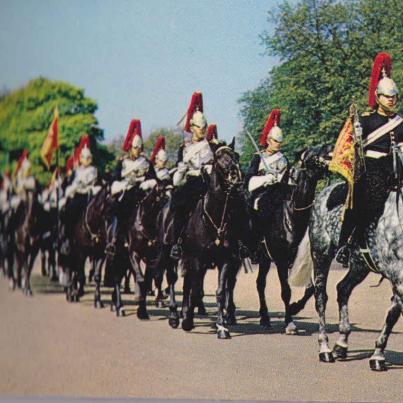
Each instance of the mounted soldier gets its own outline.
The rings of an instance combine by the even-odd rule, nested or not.
[[[174,232],[174,244],[171,251],[171,257],[174,259],[180,259],[182,252],[181,244],[183,243],[182,232],[185,225],[191,213],[195,207],[199,199],[205,194],[206,190],[203,174],[210,174],[214,157],[208,141],[206,139],[207,121],[203,113],[203,104],[202,93],[198,92],[194,92],[189,106],[187,112],[182,120],[185,121],[184,127],[184,131],[191,134],[191,138],[181,146],[178,154],[177,169],[173,177],[173,185],[175,189],[173,196],[172,205]]]
[[[353,178],[352,208],[346,209],[339,241],[339,252],[336,259],[344,265],[348,263],[349,249],[355,241],[362,245],[364,234],[370,223],[377,221],[382,214],[387,197],[392,189],[399,189],[400,184],[403,144],[403,119],[397,113],[398,91],[397,85],[391,78],[391,58],[389,54],[381,52],[375,58],[370,81],[368,103],[372,111],[363,114],[354,123],[356,136],[358,134],[355,146],[362,150],[362,155],[364,170],[359,178]]]
[[[154,167],[157,179],[159,181],[162,183],[165,189],[168,187],[172,190],[172,179],[171,174],[169,170],[166,166],[168,162],[168,155],[165,149],[165,137],[160,135],[157,139],[151,155],[150,160],[154,165]]]
[[[93,158],[90,148],[90,139],[88,135],[83,135],[80,140],[80,143],[75,153],[79,160],[79,164],[73,172],[70,186],[66,186],[65,195],[65,209],[61,217],[64,228],[64,242],[62,246],[63,253],[67,254],[73,237],[74,227],[83,211],[84,211],[92,194],[93,187],[96,181],[98,175],[97,168],[92,165]]]
[[[254,232],[254,260],[256,260],[258,251],[258,245],[261,241],[262,234],[261,219],[264,209],[271,211],[275,204],[283,201],[284,195],[284,185],[288,180],[289,161],[281,151],[283,140],[283,133],[279,126],[281,113],[279,109],[273,109],[270,114],[263,129],[259,142],[262,147],[264,147],[264,151],[256,152],[253,157],[246,175],[245,182],[251,195],[251,209]]]
[[[115,255],[117,238],[119,233],[123,233],[125,229],[125,223],[139,201],[146,191],[153,188],[156,184],[156,176],[154,168],[150,161],[142,154],[143,150],[143,144],[141,126],[141,122],[137,119],[133,119],[130,124],[122,149],[128,154],[119,162],[114,175],[115,179],[111,188],[111,196],[109,200],[109,207],[111,218],[111,229],[110,234],[106,248],[106,253],[111,256]]]

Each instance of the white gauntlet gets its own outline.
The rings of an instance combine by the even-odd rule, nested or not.
[[[151,189],[155,187],[157,183],[155,179],[149,179],[140,184],[140,189],[144,191]]]
[[[252,192],[258,188],[266,186],[271,185],[277,182],[276,176],[272,174],[265,174],[267,175],[258,176],[254,176],[249,180],[248,187],[249,192]]]

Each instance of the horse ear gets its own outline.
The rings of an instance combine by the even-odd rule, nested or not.
[[[300,160],[302,155],[306,150],[306,148],[301,148],[303,149],[299,149],[294,152],[295,160],[295,161],[299,161]]]
[[[233,150],[235,149],[235,138],[234,136],[230,144],[229,143],[229,147]]]

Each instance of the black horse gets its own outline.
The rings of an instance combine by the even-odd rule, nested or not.
[[[70,249],[67,253],[60,253],[60,265],[64,273],[64,282],[66,293],[66,299],[70,302],[78,302],[81,296],[84,295],[85,273],[85,263],[87,259],[91,260],[96,286],[94,300],[94,306],[97,308],[102,308],[103,304],[100,297],[101,270],[105,259],[105,252],[107,225],[105,218],[106,206],[106,198],[109,191],[109,182],[99,178],[93,188],[99,191],[94,195],[88,195],[86,204],[81,210],[73,229]]]
[[[264,208],[260,217],[263,229],[263,238],[259,260],[259,270],[256,283],[260,302],[260,325],[271,329],[270,319],[265,297],[266,278],[273,261],[276,265],[281,287],[281,296],[285,306],[285,334],[297,334],[297,328],[292,318],[303,306],[301,302],[290,305],[291,289],[288,280],[288,271],[296,256],[299,245],[306,231],[318,181],[322,178],[327,171],[326,159],[331,149],[331,145],[311,147],[296,153],[296,165],[291,169],[291,178],[295,183],[290,197],[283,199],[284,192],[280,187],[277,196],[268,189],[262,197]],[[308,292],[312,295],[312,288]]]
[[[22,288],[25,295],[32,296],[32,291],[30,282],[31,272],[40,247],[41,235],[43,230],[42,226],[44,211],[38,199],[39,191],[37,185],[35,189],[26,192],[26,199],[22,201],[16,212],[15,241],[16,279],[12,277],[12,281]]]
[[[215,265],[219,272],[218,287],[216,293],[218,312],[216,324],[218,338],[224,339],[230,338],[225,311],[235,309],[233,302],[228,303],[230,291],[234,288],[237,273],[240,267],[238,242],[241,236],[240,221],[240,190],[243,184],[238,155],[234,150],[234,140],[229,146],[223,145],[211,145],[214,156],[214,160],[211,175],[206,177],[207,191],[195,208],[186,225],[183,246],[183,263],[184,277],[182,310],[183,314],[182,329],[189,332],[194,326],[194,309],[200,304],[203,294],[203,280],[206,270]]]

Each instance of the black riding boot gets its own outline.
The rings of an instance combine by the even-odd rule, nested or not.
[[[114,256],[116,252],[116,245],[118,233],[118,218],[115,216],[113,216],[111,221],[111,225],[110,232],[108,238],[108,244],[107,244],[105,249],[105,253],[110,256]]]

